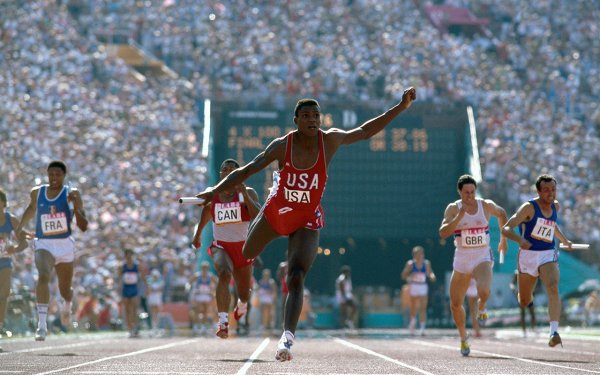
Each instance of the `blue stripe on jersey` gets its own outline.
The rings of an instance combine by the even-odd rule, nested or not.
[[[58,196],[51,200],[47,198],[46,194],[48,185],[42,185],[38,192],[36,218],[36,237],[48,239],[67,238],[71,235],[72,231],[71,229],[72,213],[69,204],[67,200],[68,192],[67,186],[64,186]],[[65,228],[56,227],[55,223],[47,224],[46,231],[63,231],[65,233],[45,235],[42,226],[42,215],[59,214],[64,212],[67,227],[65,232]]]
[[[556,222],[557,220],[557,214],[556,207],[554,203],[551,205],[552,209],[552,215],[549,217],[545,217],[542,212],[538,204],[535,200],[528,201],[533,205],[534,209],[534,215],[529,221],[522,224],[519,227],[521,235],[529,242],[532,244],[530,250],[536,251],[551,250],[556,248],[556,241],[555,239],[550,243],[540,240],[533,238],[531,234],[536,224],[538,218],[542,218]]]

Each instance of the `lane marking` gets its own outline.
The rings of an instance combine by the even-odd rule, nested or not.
[[[236,374],[237,375],[245,375],[247,371],[258,357],[264,350],[268,344],[269,344],[270,340],[269,338],[265,338],[259,346],[252,354],[248,359],[244,365]]]
[[[115,359],[128,357],[155,351],[167,349],[178,346],[185,345],[198,340],[199,339],[190,339],[182,341],[145,349],[133,352],[117,355],[102,358],[59,369],[49,371],[35,374],[38,375],[44,375],[56,373],[66,371],[85,366],[89,365],[103,362]]]
[[[132,375],[143,375],[147,374],[154,375],[166,375],[170,374],[181,375],[211,375],[215,373],[211,372],[184,372],[162,371],[154,371],[156,372],[148,371],[117,371],[111,370],[109,371],[85,371],[75,372],[78,374],[106,374],[111,375],[115,374]]]
[[[375,352],[371,350],[352,343],[348,341],[337,338],[334,338],[334,341],[338,343],[359,351],[372,355],[393,363],[401,366],[418,372],[425,375],[435,375],[431,373],[417,367],[415,367],[382,354]]]
[[[0,356],[5,355],[19,353],[27,353],[39,351],[50,350],[55,350],[60,349],[80,347],[90,345],[95,345],[101,343],[108,343],[122,341],[120,340],[109,339],[111,340],[100,340],[85,342],[81,342],[72,344],[68,344],[56,346],[47,346],[25,349],[18,350],[12,351],[8,351],[0,352]]]
[[[600,371],[597,371],[555,364],[536,360],[532,360],[524,358],[488,352],[475,349],[471,349],[471,353],[477,353],[500,358],[511,359],[534,364],[539,364],[547,366],[592,373],[600,374]],[[408,340],[406,341],[425,346],[446,349],[459,352],[457,347],[455,347],[441,344],[437,344],[415,340]]]
[[[547,346],[548,339],[532,339],[533,342],[544,345],[540,346],[535,346],[531,345],[531,341],[529,344],[526,344],[522,341],[518,342],[510,341],[501,341],[503,344],[511,346],[511,347],[518,346],[524,347],[528,349],[534,349],[540,351],[551,353],[554,349]],[[596,356],[600,355],[600,352],[592,352],[586,351],[572,350],[561,348],[560,351],[561,353],[576,354],[581,354],[585,355]],[[493,345],[499,342],[484,338],[482,339],[478,339],[478,342],[484,342]]]

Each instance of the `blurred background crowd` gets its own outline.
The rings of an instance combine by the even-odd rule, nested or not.
[[[31,187],[45,182],[45,167],[52,158],[68,160],[69,183],[81,190],[91,224],[89,232],[76,235],[80,256],[74,284],[88,290],[102,287],[109,294],[125,247],[133,248],[149,270],[159,269],[166,281],[165,300],[171,300],[171,290],[196,271],[196,255],[189,245],[198,212],[172,204],[177,196],[201,191],[207,182],[206,160],[201,158],[196,130],[202,127],[199,108],[205,98],[263,103],[284,107],[302,95],[330,101],[352,101],[383,109],[398,100],[404,88],[411,85],[419,89],[419,100],[446,104],[466,100],[475,110],[483,172],[483,192],[511,212],[532,194],[532,181],[542,172],[552,173],[559,181],[558,198],[563,206],[562,225],[578,241],[600,244],[600,40],[600,2],[593,0],[490,1],[326,0],[312,3],[232,0],[146,0],[34,0],[30,1],[0,0],[0,185],[7,191],[11,211],[19,216],[25,208]],[[122,60],[109,56],[105,43],[133,43],[174,70],[179,76],[148,76],[141,81]],[[438,29],[428,20],[426,9],[430,4],[463,7],[489,22],[474,32]],[[16,257],[14,288],[33,288],[35,276],[30,251]]]

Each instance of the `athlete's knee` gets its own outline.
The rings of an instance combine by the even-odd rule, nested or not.
[[[50,282],[51,276],[51,272],[47,270],[43,269],[39,270],[38,271],[38,284],[46,285]]]
[[[518,298],[520,307],[523,309],[527,307],[531,302],[532,301],[531,296],[527,297],[523,296],[524,295],[519,294]]]
[[[289,271],[287,279],[288,289],[291,290],[297,290],[303,288],[303,287],[305,275],[305,271],[299,268],[294,268]]]
[[[479,288],[477,292],[479,297],[480,298],[484,300],[486,300],[489,298],[490,294],[490,289],[488,288],[481,288],[480,290]]]
[[[218,274],[219,282],[224,283],[225,283],[228,285],[232,278],[232,271],[228,269],[223,269],[218,272]]]

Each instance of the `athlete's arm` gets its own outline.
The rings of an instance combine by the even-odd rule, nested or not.
[[[18,243],[15,245],[10,245],[6,248],[6,252],[9,254],[14,254],[22,251],[28,247],[27,238],[30,235],[26,233],[27,237],[21,238],[17,238]],[[19,224],[19,221],[17,217],[11,214],[10,217],[12,228],[18,228]],[[17,232],[15,230],[15,238]]]
[[[258,214],[260,210],[259,200],[257,192],[251,187],[247,187],[243,184],[241,184],[241,193],[243,194],[245,203],[251,218],[254,219]]]
[[[416,91],[414,87],[410,87],[404,91],[401,102],[380,115],[367,121],[358,127],[347,131],[335,128],[327,132],[328,136],[333,138],[336,146],[343,144],[348,145],[363,140],[369,139],[383,129],[396,117],[402,112],[410,107],[413,101],[416,100]]]
[[[27,234],[23,229],[27,224],[34,216],[36,211],[36,206],[37,198],[39,190],[39,187],[36,187],[31,190],[30,195],[30,202],[19,221],[19,223],[15,230],[15,233],[18,239],[21,240],[26,238]]]
[[[204,228],[207,224],[212,218],[212,204],[210,203],[202,207],[201,217],[196,229],[192,243],[197,250],[201,247],[201,234]]]
[[[237,185],[241,184],[249,177],[265,168],[274,161],[279,160],[283,160],[285,155],[286,136],[275,139],[264,151],[263,151],[254,158],[251,162],[241,167],[236,169],[229,174],[216,185],[212,187],[208,187],[202,192],[196,195],[196,197],[205,199],[206,202],[211,201],[215,194],[227,189],[230,189]]]
[[[425,260],[427,274],[431,282],[436,282],[436,277],[432,269],[431,264],[428,260]]]
[[[411,270],[412,262],[410,259],[406,264],[401,274],[401,279],[407,281],[409,276],[410,276]]]
[[[507,238],[519,244],[519,247],[523,249],[529,249],[532,245],[526,239],[520,236],[514,232],[514,228],[524,222],[530,221],[534,214],[534,209],[532,204],[526,201],[517,211],[506,223],[502,228],[502,234]]]
[[[484,202],[484,207],[488,209],[490,214],[494,216],[498,219],[498,223],[501,233],[503,228],[507,223],[508,219],[506,212],[502,207],[498,205],[492,200],[486,199]],[[500,241],[498,245],[498,252],[505,253],[507,249],[507,241],[505,236],[501,234]]]
[[[88,220],[86,216],[81,197],[81,195],[78,190],[74,189],[68,193],[68,202],[73,202],[73,209],[75,216],[77,225],[79,229],[83,232],[87,231],[88,225]]]
[[[439,234],[442,239],[444,239],[453,234],[457,226],[464,216],[465,212],[465,206],[461,205],[460,210],[456,203],[452,203],[447,206],[444,214],[444,218],[441,225],[439,229]]]
[[[563,250],[571,251],[572,249],[571,248],[572,242],[569,240],[567,238],[564,234],[560,228],[558,224],[556,224],[555,231],[555,235],[560,241],[562,243],[567,246],[567,248]],[[555,201],[555,203],[557,214],[560,209],[559,201]]]

